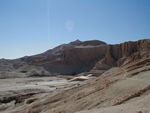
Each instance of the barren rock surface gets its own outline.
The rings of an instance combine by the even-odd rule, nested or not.
[[[33,78],[29,77],[31,78],[18,78],[12,79],[14,78],[8,79],[0,79],[0,112],[6,112],[6,113],[10,112],[11,113],[13,109],[20,107],[21,107],[27,104],[27,105],[31,103],[40,98],[50,94],[51,95],[56,93],[68,87],[71,87],[77,84],[79,82],[71,82],[71,83],[67,80],[63,78],[57,77],[39,77]]]
[[[8,60],[4,59],[0,60],[0,78],[11,77],[17,77],[21,76],[19,77],[38,76],[48,76],[60,74],[69,75],[74,75],[78,74],[82,72],[96,71],[98,70],[105,71],[115,66],[120,66],[129,63],[133,62],[142,58],[146,58],[146,57],[150,56],[149,49],[150,51],[150,39],[144,39],[146,40],[141,40],[133,42],[127,42],[119,44],[111,45],[105,43],[101,41],[96,40],[88,41],[83,41],[85,42],[78,41],[72,42],[68,44],[64,44],[40,54],[32,56],[28,56],[21,58],[13,60]]]
[[[8,60],[2,59],[0,63],[0,76],[4,79],[0,79],[0,112],[5,113],[150,113],[150,44],[150,40],[142,40],[135,42],[128,42],[120,44],[114,45],[108,45],[100,41],[88,41],[84,42],[76,41],[69,44],[65,44],[57,47],[42,54],[37,55],[14,60]],[[58,75],[58,73],[64,73],[76,75],[76,76]],[[20,76],[22,78],[13,78]],[[79,74],[79,72],[83,72]],[[57,76],[53,76],[56,74]]]
[[[9,79],[1,80],[2,87],[0,87],[0,91],[4,93],[0,96],[8,97],[5,101],[1,99],[1,112],[6,113],[76,113],[74,112],[81,113],[150,113],[150,103],[149,105],[150,99],[150,64],[145,65],[144,61],[149,61],[150,58],[146,58],[130,64],[124,66],[113,68],[105,72],[99,77],[92,77],[88,80],[82,81],[74,81],[68,80],[61,78],[21,78],[13,80],[14,79]],[[18,94],[19,99],[15,96],[10,98],[10,92],[14,95],[14,93]],[[9,82],[7,81],[11,81],[10,84],[3,84]],[[26,82],[27,84],[22,86],[21,84],[25,84]],[[5,91],[3,86],[6,87]],[[134,71],[134,75],[132,72]],[[10,87],[11,84],[11,89]]]

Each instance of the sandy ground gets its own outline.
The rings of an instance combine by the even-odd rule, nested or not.
[[[4,92],[13,90],[14,91],[28,89],[38,89],[45,90],[46,92],[50,91],[54,89],[56,89],[57,86],[60,86],[68,83],[68,81],[64,79],[61,79],[53,77],[46,77],[42,78],[23,78],[7,79],[0,79],[0,92]]]
[[[68,80],[64,78],[56,77],[34,78],[28,78],[6,79],[0,79],[0,112],[5,113],[150,113],[150,65],[145,65],[145,62],[142,61],[135,64],[129,65],[123,67],[119,67],[113,68],[107,71],[98,77],[89,79],[84,81],[80,81]]]
[[[11,112],[12,109],[17,108],[17,106],[23,106],[24,103],[25,105],[27,101],[33,98],[40,98],[45,96],[46,95],[51,95],[57,93],[62,90],[69,88],[67,87],[72,87],[78,83],[77,81],[71,82],[70,82],[64,78],[54,77],[31,77],[29,78],[19,78],[11,79],[13,78],[5,79],[0,79],[0,112],[7,112],[5,113]]]

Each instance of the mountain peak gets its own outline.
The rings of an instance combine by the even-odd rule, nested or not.
[[[78,39],[74,41],[69,43],[71,45],[78,45],[83,41],[81,41]]]

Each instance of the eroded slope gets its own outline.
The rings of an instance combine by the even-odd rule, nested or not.
[[[112,111],[110,110],[114,110],[113,113],[121,112],[122,113],[127,112],[136,113],[140,113],[137,111],[145,112],[149,112],[149,107],[150,107],[148,103],[150,98],[150,79],[149,75],[150,71],[150,66],[148,62],[149,62],[150,58],[149,57],[123,66],[117,68],[113,68],[108,71],[107,71],[100,76],[99,77],[88,80],[89,81],[82,82],[73,87],[69,87],[66,89],[53,95],[46,95],[42,98],[39,98],[34,102],[29,105],[24,105],[21,107],[17,109],[12,110],[11,113],[44,113],[72,113],[82,111],[85,113],[95,113],[108,113]],[[88,110],[92,110],[97,109],[93,111],[86,111]],[[133,68],[132,70],[129,68]],[[135,105],[131,104],[135,103]]]

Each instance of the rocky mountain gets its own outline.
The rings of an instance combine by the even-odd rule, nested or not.
[[[92,72],[94,73],[99,72],[103,73],[104,72],[112,67],[115,67],[124,65],[138,60],[142,58],[145,58],[150,56],[150,39],[144,39],[146,40],[141,40],[133,42],[131,42],[131,41],[119,44],[111,45],[101,41],[96,40],[86,41],[81,41],[77,40],[68,44],[63,44],[55,48],[49,50],[41,54],[36,55],[32,56],[27,56],[22,58],[11,60],[1,59],[0,62],[0,77],[11,77],[18,76],[16,77],[22,76],[20,77],[29,76],[46,76],[62,74],[63,75],[75,75],[84,72]]]
[[[133,42],[127,42],[119,44],[113,45],[107,44],[103,42],[95,40],[82,42],[78,40],[74,42],[68,44],[64,44],[40,54],[32,56],[28,56],[18,59],[12,60],[0,59],[0,70],[1,78],[12,77],[25,77],[27,78],[4,79],[0,79],[0,112],[7,113],[150,113],[150,51],[150,39],[146,39]],[[42,77],[36,77],[39,76],[47,76],[56,75],[59,74],[64,74],[73,75],[78,74],[75,76],[64,76]],[[26,76],[37,76],[29,78]]]
[[[118,67],[114,67],[106,71],[102,74],[98,74],[101,76],[96,77],[92,77],[84,81],[76,81],[73,83],[72,79],[67,81],[67,84],[60,85],[52,84],[47,86],[51,87],[58,86],[55,90],[48,92],[44,93],[40,93],[31,89],[22,94],[23,91],[18,92],[10,90],[13,95],[8,95],[8,93],[1,93],[2,97],[0,99],[1,104],[0,105],[0,110],[4,113],[150,113],[150,57],[144,57],[134,61],[130,62],[126,63],[126,62],[122,65]],[[28,89],[30,85],[32,86],[30,82],[36,78],[22,78],[29,84]],[[46,77],[46,81],[47,80],[54,77]],[[7,80],[1,83],[2,87],[4,83],[10,79]],[[40,78],[36,83],[42,79]],[[8,87],[8,83],[7,85],[4,87]],[[42,87],[42,90],[46,86]],[[2,91],[5,88],[1,88]],[[20,83],[20,79],[19,81],[16,82]],[[37,87],[35,84],[34,88]],[[44,84],[46,82],[44,79]],[[21,84],[26,85],[21,82]],[[42,86],[37,86],[40,88]],[[47,81],[49,83],[51,82]]]

